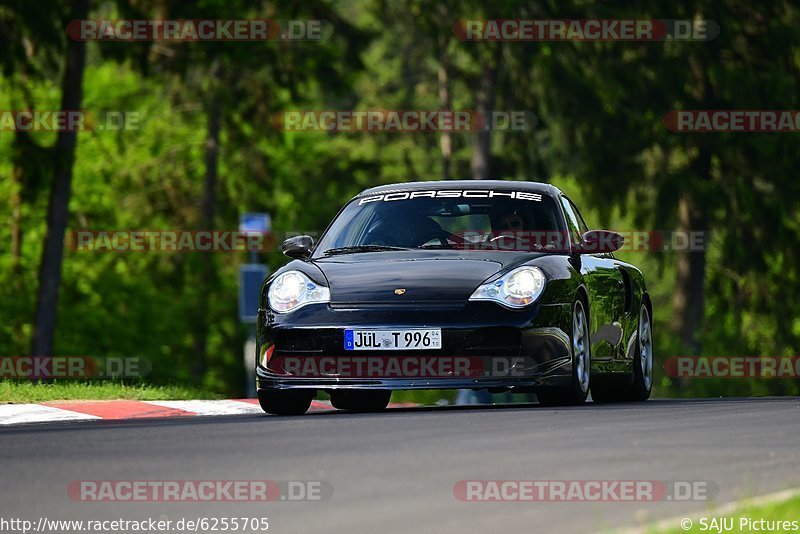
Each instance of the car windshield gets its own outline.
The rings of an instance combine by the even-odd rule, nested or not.
[[[476,251],[494,250],[560,252],[568,248],[563,220],[555,201],[547,194],[513,191],[437,191],[400,191],[356,198],[342,210],[321,239],[315,250],[315,257],[352,253],[410,249],[452,249]]]

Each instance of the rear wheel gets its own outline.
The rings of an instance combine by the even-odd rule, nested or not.
[[[634,363],[634,381],[629,393],[627,400],[636,401],[643,401],[648,399],[651,393],[653,378],[653,353],[652,324],[649,312],[646,306],[642,304],[640,312],[637,352]]]
[[[332,406],[338,409],[356,412],[379,412],[384,410],[388,405],[391,395],[391,391],[387,390],[340,390],[330,392],[331,402]]]
[[[536,393],[540,404],[548,406],[569,405],[579,405],[584,403],[588,395],[590,386],[591,368],[591,351],[590,347],[588,318],[582,300],[578,299],[573,303],[571,344],[572,354],[572,376],[570,386],[562,390],[543,390]]]
[[[637,334],[637,344],[633,364],[633,380],[622,384],[607,383],[609,384],[597,385],[592,388],[592,397],[595,402],[612,402],[643,401],[648,399],[651,393],[653,378],[653,353],[652,324],[649,311],[643,303],[640,310],[639,322]]]
[[[263,410],[267,413],[277,415],[301,415],[306,413],[310,406],[313,398],[315,394],[315,390],[258,390],[258,396],[259,402]]]

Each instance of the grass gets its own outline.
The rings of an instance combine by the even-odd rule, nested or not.
[[[91,382],[57,381],[45,384],[37,384],[32,382],[3,380],[0,384],[0,403],[29,403],[65,400],[110,400],[114,399],[137,400],[181,400],[222,398],[218,394],[184,385],[166,385],[162,386],[143,383],[137,384],[127,384],[120,382]]]
[[[692,527],[686,530],[678,526],[660,530],[654,529],[646,531],[653,534],[699,533],[704,532],[747,533],[760,531],[765,532],[795,532],[800,531],[800,496],[796,496],[779,502],[743,506],[727,513],[717,513],[712,510],[700,516],[692,516]],[[755,523],[740,523],[742,518],[751,520]],[[731,520],[734,528],[727,530]],[[722,518],[729,522],[723,527]],[[766,523],[762,525],[758,522],[763,519]],[[716,519],[717,523],[713,524],[711,519]],[[701,521],[705,520],[705,527]],[[788,521],[788,525],[781,522]]]
[[[402,390],[392,392],[391,402],[400,403],[415,403],[423,405],[435,405],[439,401],[444,399],[451,403],[455,400],[456,390]]]

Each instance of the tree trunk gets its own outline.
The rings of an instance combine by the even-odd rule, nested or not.
[[[704,322],[704,293],[706,258],[706,250],[694,251],[677,251],[676,268],[676,281],[673,297],[672,329],[677,333],[683,345],[692,350],[694,355],[699,355],[702,347],[699,334]],[[697,203],[691,193],[685,191],[680,197],[678,209],[679,221],[679,231],[688,233],[694,231],[708,231],[708,216],[702,203]],[[702,148],[693,165],[695,179],[706,181],[710,179],[711,157],[707,149]],[[708,242],[707,235],[704,243]]]
[[[39,188],[46,178],[45,174],[49,174],[53,168],[43,168],[42,162],[51,162],[51,148],[41,146],[33,140],[27,132],[17,130],[12,144],[11,171],[11,178],[12,190],[10,198],[11,222],[11,269],[14,276],[15,290],[23,291],[23,279],[21,269],[21,259],[24,237],[22,218],[22,207],[27,204],[33,204],[38,196]],[[35,109],[35,105],[30,102],[25,109]]]
[[[19,268],[21,254],[22,240],[21,221],[22,191],[22,177],[23,171],[19,162],[14,162],[11,174],[12,192],[10,201],[10,205],[12,217],[11,236],[11,269],[15,279],[19,281],[17,275],[20,275]],[[21,286],[15,289],[20,290]]]
[[[213,230],[216,211],[216,191],[218,179],[218,159],[220,148],[220,137],[222,110],[222,105],[220,97],[223,69],[220,59],[215,59],[212,65],[212,75],[211,92],[207,112],[207,137],[205,143],[205,176],[200,218],[202,230]],[[199,300],[195,309],[196,313],[194,344],[194,364],[191,371],[198,381],[202,380],[208,366],[208,350],[207,343],[210,324],[209,315],[209,297],[215,284],[216,275],[213,252],[201,255],[201,284],[198,293]]]
[[[487,112],[492,110],[495,104],[498,69],[501,56],[501,46],[498,42],[490,59],[483,67],[477,98],[477,111],[485,117]],[[491,133],[489,129],[482,128],[473,135],[471,163],[471,179],[489,179],[491,175],[490,163],[491,151]]]
[[[77,131],[59,131],[54,152],[54,176],[49,204],[46,233],[39,273],[39,284],[37,296],[32,343],[32,355],[52,356],[57,318],[58,291],[60,283],[65,233],[67,224],[73,168],[77,138]],[[77,110],[81,109],[82,91],[82,81],[85,62],[85,42],[68,39],[66,50],[66,62],[62,86],[61,110]],[[88,15],[88,0],[74,0],[71,4],[71,19],[85,19]]]
[[[443,33],[439,40],[440,56],[438,74],[438,89],[440,101],[440,106],[442,111],[451,111],[450,75],[450,66],[449,57],[446,50],[447,40]],[[449,131],[445,131],[441,133],[440,142],[440,147],[442,155],[442,180],[449,180],[451,173],[453,134]]]

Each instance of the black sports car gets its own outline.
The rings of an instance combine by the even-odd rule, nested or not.
[[[602,230],[589,230],[576,206],[556,187],[541,183],[505,181],[448,181],[393,184],[366,189],[343,207],[315,246],[311,237],[299,236],[286,240],[280,249],[293,260],[263,282],[258,321],[256,370],[259,402],[268,414],[301,414],[307,410],[317,389],[329,392],[334,407],[356,411],[380,411],[387,406],[392,390],[467,388],[536,393],[540,403],[550,405],[583,404],[591,388],[593,401],[646,400],[653,382],[652,307],[641,270],[612,256],[623,243],[622,235]]]

